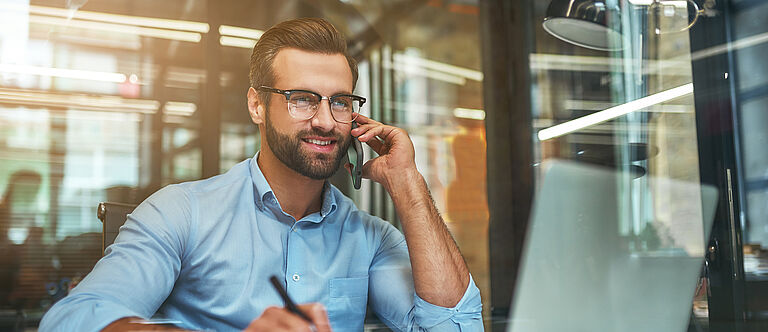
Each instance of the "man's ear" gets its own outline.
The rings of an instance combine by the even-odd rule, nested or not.
[[[249,112],[251,118],[253,123],[260,125],[264,123],[265,116],[266,116],[265,112],[266,108],[264,104],[260,99],[259,95],[253,87],[250,87],[247,94],[247,101]]]

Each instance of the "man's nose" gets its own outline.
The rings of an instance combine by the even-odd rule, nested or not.
[[[311,120],[311,125],[315,128],[321,129],[322,131],[327,132],[332,131],[337,123],[332,116],[330,106],[330,100],[325,100],[321,100],[318,106],[318,110],[314,117]]]

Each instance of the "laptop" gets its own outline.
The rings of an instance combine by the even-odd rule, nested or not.
[[[687,330],[694,294],[704,259],[704,252],[713,220],[718,193],[716,188],[698,183],[646,176],[636,179],[607,168],[556,160],[542,163],[543,181],[536,199],[523,253],[520,273],[507,327],[508,332],[592,331],[670,331],[681,332]],[[652,194],[641,198],[651,200],[654,208],[646,210],[642,218],[628,216],[620,206],[633,203],[626,195],[632,191],[630,185],[650,186]],[[632,236],[629,229],[641,229],[640,235]],[[645,224],[631,224],[645,218]]]

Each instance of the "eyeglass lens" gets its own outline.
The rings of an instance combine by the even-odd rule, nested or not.
[[[290,95],[289,102],[290,109],[295,117],[309,119],[317,112],[321,99],[318,95],[306,92],[294,92]],[[350,96],[334,96],[330,98],[329,102],[333,118],[337,121],[342,122],[351,122],[354,118],[355,113],[359,112],[360,105],[359,101],[351,97]]]

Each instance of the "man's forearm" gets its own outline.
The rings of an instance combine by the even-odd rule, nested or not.
[[[419,297],[430,303],[445,307],[453,307],[460,301],[469,283],[469,275],[468,270],[456,244],[435,206],[426,184],[422,176],[416,169],[401,172],[396,178],[387,180],[386,188],[393,200],[397,212],[402,222],[404,233],[408,247],[413,273],[415,289]]]

